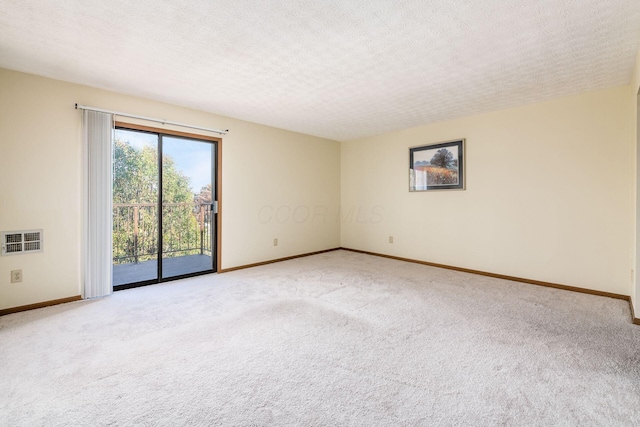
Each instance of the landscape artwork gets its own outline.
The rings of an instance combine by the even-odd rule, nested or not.
[[[410,191],[423,191],[457,189],[464,189],[464,139],[454,141],[428,145],[418,147],[410,148]]]

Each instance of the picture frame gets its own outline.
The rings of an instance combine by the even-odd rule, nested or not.
[[[409,192],[415,192],[445,190],[465,190],[465,161],[464,154],[465,138],[456,140],[413,147],[409,149]]]

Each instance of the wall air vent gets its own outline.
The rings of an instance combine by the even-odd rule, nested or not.
[[[13,255],[26,253],[43,252],[43,230],[27,230],[25,231],[18,231],[2,232],[2,255]]]

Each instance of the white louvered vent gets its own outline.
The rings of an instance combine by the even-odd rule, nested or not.
[[[2,232],[2,255],[13,255],[26,253],[43,252],[43,230],[27,230],[25,231],[18,231]]]

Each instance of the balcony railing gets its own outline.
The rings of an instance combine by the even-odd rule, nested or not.
[[[158,213],[157,204],[113,204],[113,264],[137,263],[156,259],[159,250],[158,233]],[[168,203],[162,205],[163,226],[162,231],[162,257],[171,257],[202,254],[211,256],[212,234],[212,217],[211,204],[183,203]]]

